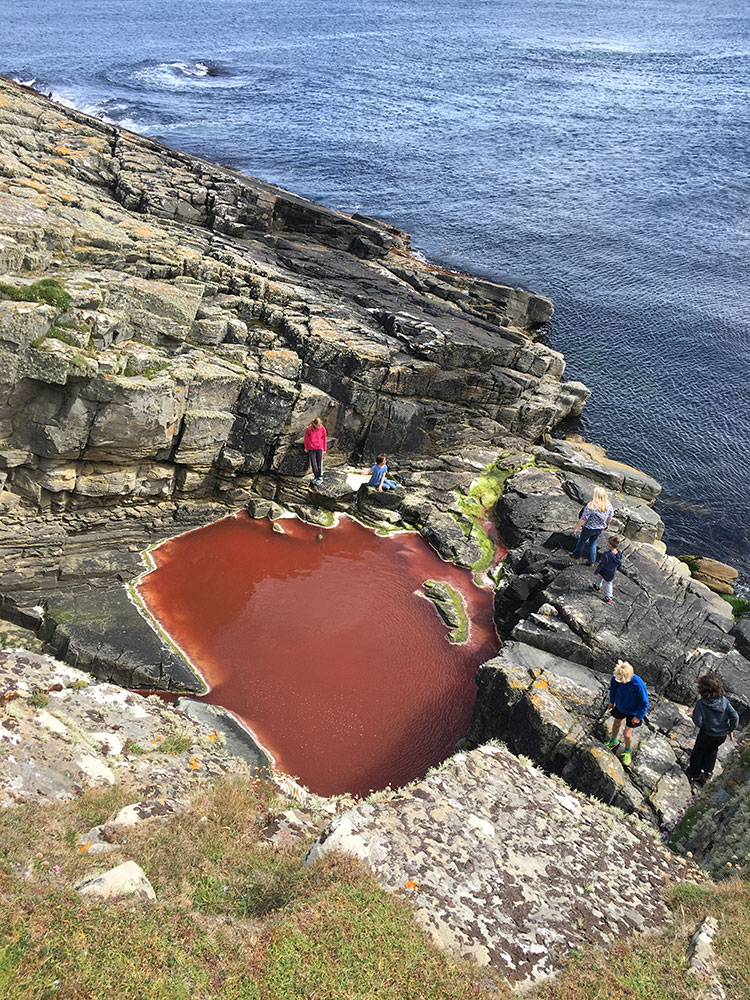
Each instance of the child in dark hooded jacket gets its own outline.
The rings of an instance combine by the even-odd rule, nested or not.
[[[711,779],[719,748],[725,741],[728,735],[733,741],[735,731],[739,723],[739,715],[725,696],[722,681],[715,672],[709,672],[698,678],[697,683],[700,697],[694,708],[692,717],[694,722],[700,729],[694,748],[691,754],[687,775],[692,782],[703,783]]]
[[[605,600],[608,604],[612,601],[614,578],[622,563],[622,555],[619,550],[620,540],[618,536],[612,534],[608,541],[608,549],[599,555],[595,570],[593,588],[599,592],[604,587]]]

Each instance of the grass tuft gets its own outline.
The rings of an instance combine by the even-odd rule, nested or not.
[[[723,599],[729,603],[732,608],[732,615],[735,620],[750,619],[750,599],[734,595],[729,595],[723,594]]]

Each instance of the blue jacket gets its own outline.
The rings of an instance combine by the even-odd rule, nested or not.
[[[622,562],[622,555],[619,550],[608,549],[600,554],[596,571],[605,581],[610,582],[614,580],[617,571],[620,567]]]
[[[697,701],[692,716],[694,722],[706,735],[714,737],[725,737],[729,732],[733,732],[739,724],[739,715],[726,697],[708,699],[702,698]]]
[[[624,684],[617,682],[613,676],[610,681],[609,694],[609,701],[622,713],[642,720],[648,711],[649,699],[645,683],[638,675],[634,675],[630,681]]]

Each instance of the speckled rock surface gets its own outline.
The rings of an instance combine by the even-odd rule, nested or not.
[[[732,621],[729,605],[691,575],[686,564],[664,553],[659,520],[644,498],[654,497],[654,483],[628,467],[609,461],[601,450],[580,442],[552,443],[533,449],[537,462],[510,475],[495,508],[500,536],[511,546],[495,594],[495,622],[503,644],[498,656],[481,667],[477,677],[478,696],[469,730],[459,748],[468,749],[498,738],[576,787],[658,824],[672,826],[691,803],[693,793],[684,772],[697,732],[690,714],[697,696],[696,677],[717,669],[744,728],[750,721],[750,662],[741,629]],[[623,562],[616,576],[611,604],[593,589],[593,568],[569,558],[574,544],[571,532],[583,504],[590,500],[595,482],[639,492],[638,498],[617,491],[610,494],[614,512],[611,528],[599,540],[600,551],[610,534],[619,535]],[[628,659],[648,686],[651,702],[644,726],[634,732],[632,768],[621,764],[622,745],[614,754],[603,747],[610,733],[607,688],[616,662]],[[730,752],[727,745],[720,750],[718,771]]]
[[[349,851],[367,862],[382,885],[411,899],[420,922],[441,947],[496,968],[514,984],[530,985],[554,973],[571,950],[586,943],[606,945],[613,940],[664,929],[670,918],[663,894],[665,881],[690,877],[688,865],[669,853],[644,827],[582,797],[500,747],[487,746],[452,758],[442,769],[383,802],[364,804],[338,818],[311,851],[311,860],[333,850]]]
[[[79,894],[90,899],[103,901],[128,896],[136,896],[144,900],[152,901],[156,899],[156,894],[142,869],[135,862],[129,861],[121,864],[112,869],[81,884],[78,888]]]
[[[89,675],[45,656],[21,650],[0,650],[0,805],[70,798],[88,785],[127,784],[144,797],[181,798],[206,782],[230,774],[255,774],[247,762],[228,756],[217,731],[196,722],[154,697],[145,698],[114,685],[94,683]]]

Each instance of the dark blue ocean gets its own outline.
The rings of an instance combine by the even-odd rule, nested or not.
[[[582,431],[616,457],[651,472],[665,485],[659,510],[667,524],[670,551],[712,554],[750,571],[750,10],[744,0],[522,0],[180,0],[3,0],[0,70],[84,109],[192,153],[231,165],[334,207],[376,215],[410,231],[417,249],[453,266],[550,295],[557,309],[547,340],[567,356],[569,376],[585,381],[594,391],[582,422]]]

